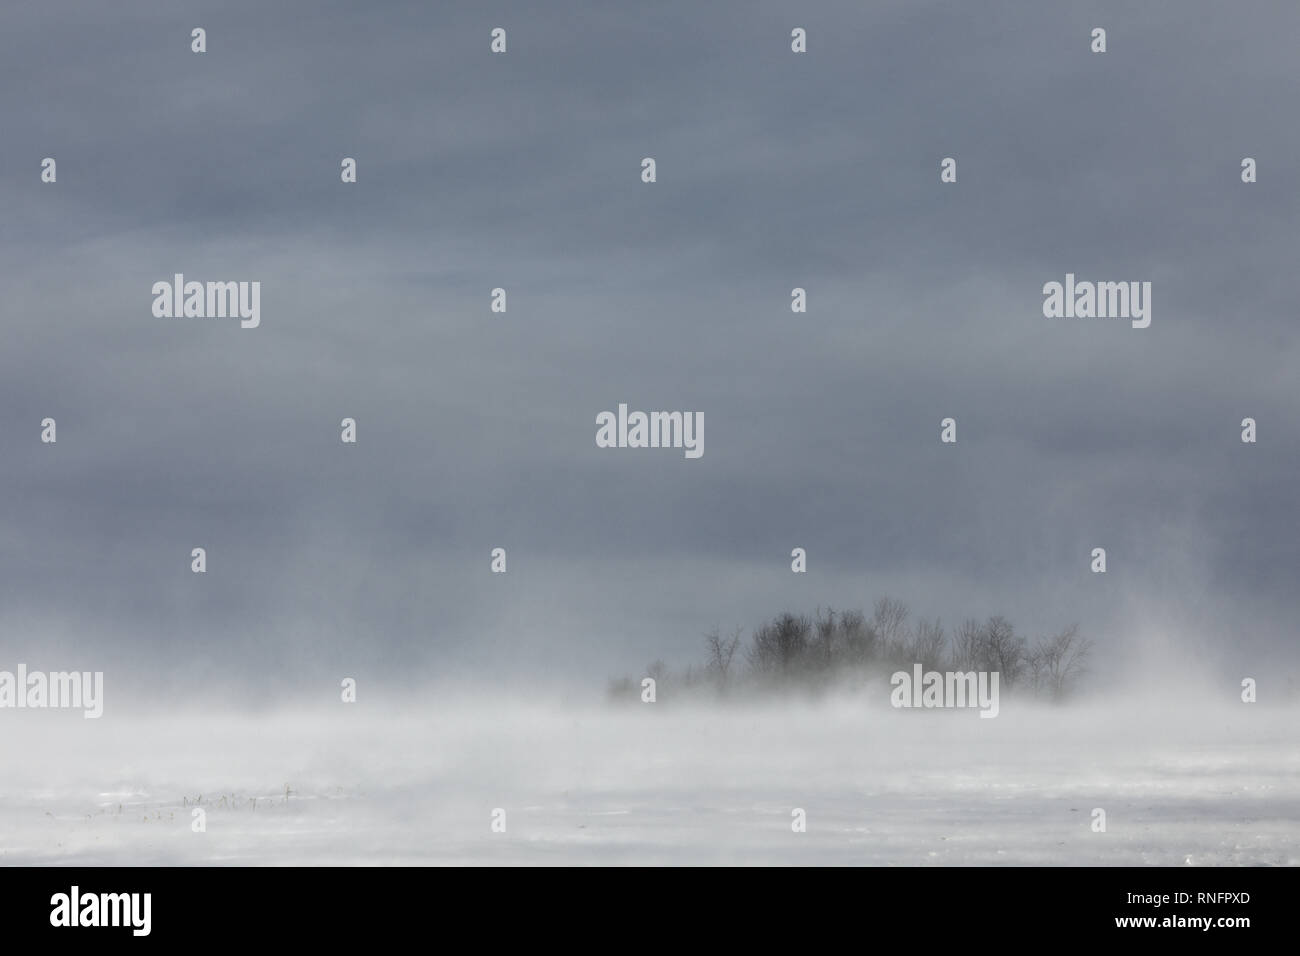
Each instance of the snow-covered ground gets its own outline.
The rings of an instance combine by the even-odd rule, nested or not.
[[[434,698],[400,709],[362,703],[289,713],[193,712],[126,716],[109,710],[96,722],[68,712],[0,711],[0,863],[161,864],[719,863],[832,864],[1300,864],[1300,710],[1198,702],[1027,708],[1005,702],[997,719],[979,719],[975,711],[901,711],[847,702],[701,708],[659,704],[616,707]],[[206,832],[193,832],[191,811],[197,800],[206,814]],[[1106,811],[1106,833],[1092,832],[1093,808]],[[792,832],[793,809],[806,812],[807,831]],[[505,810],[506,832],[491,832],[495,808]]]

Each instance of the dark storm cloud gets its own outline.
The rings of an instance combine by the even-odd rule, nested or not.
[[[1297,12],[1286,4],[1101,6],[1057,12],[1036,4],[596,4],[53,5],[6,9],[0,34],[3,370],[5,654],[63,667],[59,654],[87,653],[122,671],[230,679],[256,689],[324,674],[495,675],[531,668],[587,679],[652,658],[693,655],[700,632],[795,607],[862,605],[886,589],[943,618],[1004,612],[1034,631],[1078,620],[1099,638],[1131,640],[1154,609],[1173,607],[1244,655],[1293,654],[1297,448],[1294,327]],[[262,281],[262,327],[151,316],[149,287],[172,276]],[[633,408],[702,411],[705,456],[596,449],[595,414],[627,401]],[[1042,286],[1065,276],[1154,282],[1153,324],[1042,318]],[[1106,578],[1087,573],[1089,550],[1111,552]],[[493,546],[509,549],[509,574],[486,573]],[[939,419],[958,418],[959,444],[939,445]],[[1110,53],[1087,52],[1091,27],[1108,28]],[[509,54],[488,54],[491,27],[509,30]],[[358,158],[359,184],[338,183],[341,157]],[[794,25],[809,29],[810,54],[788,52]],[[508,315],[487,312],[492,287],[508,288]],[[793,546],[809,549],[810,574],[789,573]],[[1244,416],[1260,420],[1259,445],[1237,440]],[[790,314],[791,287],[808,288],[810,313]],[[344,415],[359,421],[358,446],[337,441]],[[37,423],[57,418],[59,444],[40,445]],[[45,155],[59,160],[58,185],[37,181]],[[1259,159],[1260,183],[1239,182],[1244,155]],[[958,184],[938,183],[942,157],[958,159]],[[193,546],[208,548],[210,572],[189,573]],[[641,157],[657,158],[659,182],[639,183]],[[191,27],[208,29],[208,53],[189,52]]]

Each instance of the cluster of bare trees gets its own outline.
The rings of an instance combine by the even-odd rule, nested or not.
[[[876,601],[869,617],[861,611],[818,610],[812,617],[783,612],[756,629],[743,646],[740,628],[724,636],[718,628],[705,635],[706,662],[675,675],[659,660],[648,667],[645,675],[655,680],[657,695],[678,690],[708,690],[725,695],[740,690],[758,692],[781,688],[817,690],[850,683],[874,673],[922,665],[925,670],[998,672],[1004,691],[1025,690],[1058,702],[1071,695],[1085,672],[1092,645],[1074,625],[1032,643],[1001,615],[981,621],[967,619],[949,634],[938,619],[909,620],[909,608],[900,601],[886,597]],[[622,699],[640,684],[628,678],[610,684],[610,696]]]

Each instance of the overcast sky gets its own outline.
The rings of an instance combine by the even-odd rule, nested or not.
[[[11,3],[0,12],[0,482],[0,668],[104,669],[108,685],[155,677],[172,689],[229,683],[255,693],[330,679],[543,678],[598,684],[656,659],[695,661],[705,629],[755,626],[779,610],[866,606],[886,592],[947,623],[1002,612],[1032,637],[1073,622],[1114,652],[1142,647],[1227,662],[1229,680],[1296,662],[1300,431],[1296,298],[1300,137],[1295,120],[1300,11],[1293,3],[905,3]],[[705,454],[595,447],[595,415],[618,406],[703,412]],[[261,324],[153,316],[151,285],[180,271],[189,279],[261,281]],[[1152,323],[1042,317],[1043,285],[1066,276],[1152,282]],[[808,574],[790,573],[791,548],[808,549]],[[792,287],[808,289],[808,314],[791,314]],[[508,573],[489,573],[491,548],[507,549]],[[1089,572],[1091,548],[1107,548],[1108,573]],[[790,52],[791,28],[807,28],[809,53]],[[358,183],[340,183],[342,157],[358,159]],[[958,443],[940,444],[939,421],[957,419]],[[490,30],[507,29],[508,53],[489,53]],[[340,442],[341,418],[357,419],[358,444]],[[190,573],[191,548],[207,548],[208,572]],[[939,182],[940,160],[957,159],[958,183]],[[1108,53],[1089,52],[1094,26],[1107,28]],[[40,443],[42,418],[57,419],[57,445]],[[1258,444],[1240,442],[1243,417],[1258,420]],[[1258,183],[1240,182],[1244,156],[1258,160]],[[496,286],[508,290],[508,313],[488,311]],[[45,156],[57,159],[57,184],[39,181]],[[207,53],[190,52],[193,27],[207,29]],[[657,159],[657,183],[639,180],[645,156]]]

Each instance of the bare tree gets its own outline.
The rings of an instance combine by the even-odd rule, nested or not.
[[[722,638],[719,628],[715,628],[705,635],[709,657],[706,668],[720,692],[725,692],[728,685],[731,666],[741,638],[741,629],[737,627],[731,637],[726,639]]]
[[[1086,665],[1092,649],[1092,642],[1080,636],[1075,623],[1054,636],[1042,638],[1028,657],[1032,678],[1036,688],[1058,701],[1064,699],[1073,689],[1086,670]]]
[[[903,602],[889,597],[883,597],[876,600],[873,609],[873,616],[871,625],[877,640],[881,643],[883,652],[888,658],[897,660],[907,656],[904,644],[906,637],[906,621],[908,614],[908,607]]]
[[[974,670],[982,664],[981,636],[982,630],[978,621],[973,618],[966,618],[956,630],[953,637],[952,664],[955,669],[961,671]]]
[[[1009,689],[1019,682],[1027,664],[1026,639],[1015,634],[1014,627],[1003,617],[999,615],[988,618],[979,637],[982,669],[999,672],[1001,685]]]
[[[824,612],[819,608],[814,615],[812,649],[813,662],[817,669],[826,672],[833,670],[839,656],[840,636],[836,612],[829,608]]]
[[[877,634],[867,623],[863,612],[859,610],[841,612],[839,626],[841,638],[845,653],[854,662],[866,663],[875,658],[877,651]]]
[[[921,663],[926,670],[943,669],[947,641],[947,637],[939,620],[930,621],[919,618],[914,627],[907,654],[913,663]]]
[[[655,684],[656,699],[662,699],[669,674],[667,666],[661,659],[657,659],[647,666],[645,676],[654,680]]]
[[[747,654],[751,664],[758,673],[786,679],[805,669],[811,624],[807,618],[786,612],[755,631]]]
[[[1093,643],[1080,637],[1075,624],[1030,646],[1003,615],[989,617],[982,623],[970,617],[953,629],[951,640],[938,619],[919,618],[909,627],[909,608],[901,601],[884,596],[875,601],[870,619],[860,610],[841,611],[818,608],[811,618],[786,612],[776,615],[753,632],[742,656],[750,668],[743,675],[735,660],[742,643],[742,630],[738,627],[725,638],[717,626],[704,635],[707,652],[705,664],[671,672],[661,660],[648,665],[645,674],[655,679],[661,697],[667,680],[673,693],[707,684],[723,695],[748,678],[770,685],[824,690],[848,678],[865,678],[872,668],[887,663],[905,666],[920,664],[927,670],[998,671],[1003,689],[1026,685],[1034,692],[1060,701],[1071,693],[1086,670]],[[610,699],[634,699],[637,681],[624,678],[609,684]]]

